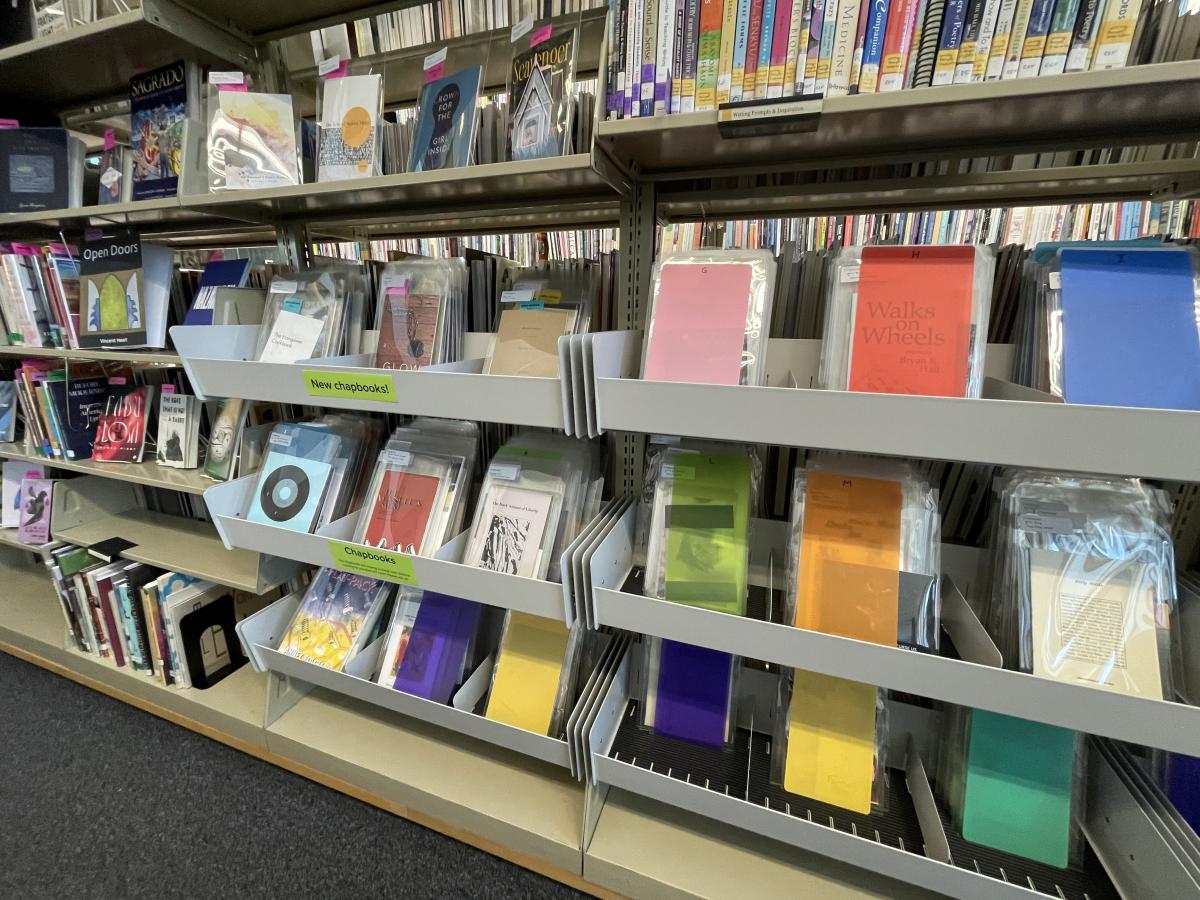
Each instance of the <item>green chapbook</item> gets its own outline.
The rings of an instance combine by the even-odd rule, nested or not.
[[[1076,734],[1071,730],[980,710],[972,710],[971,718],[962,827],[964,839],[1061,868],[1068,866],[1076,740]]]
[[[744,616],[747,590],[747,544],[750,514],[751,463],[745,455],[713,456],[699,454],[687,454],[676,457],[667,516],[667,546],[665,600]]]

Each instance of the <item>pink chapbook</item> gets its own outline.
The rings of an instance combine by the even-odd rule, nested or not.
[[[754,263],[734,259],[714,263],[715,253],[707,259],[691,258],[663,261],[658,267],[643,375],[644,380],[710,384],[737,385],[744,382],[743,357],[749,340],[748,326],[759,314],[751,306],[756,297]]]

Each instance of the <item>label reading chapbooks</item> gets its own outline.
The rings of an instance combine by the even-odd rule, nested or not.
[[[415,587],[418,586],[411,558],[399,553],[330,539],[328,543],[333,566],[342,571]]]
[[[966,396],[969,357],[973,339],[972,313],[975,249],[971,247],[864,247],[854,314],[848,389],[852,391],[951,397]]]

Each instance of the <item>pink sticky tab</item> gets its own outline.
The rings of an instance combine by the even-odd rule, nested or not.
[[[104,150],[107,151],[115,149],[115,133],[113,128],[106,128],[104,132]]]
[[[175,385],[171,384],[163,384],[161,387],[161,394],[169,394],[173,395],[176,391]]]
[[[77,248],[73,245],[68,245],[61,243],[55,242],[48,245],[50,252],[59,255],[73,256],[77,254]]]
[[[11,246],[11,252],[17,255],[28,256],[39,256],[39,251],[37,247],[29,244],[13,242]]]
[[[552,24],[546,24],[546,25],[533,31],[530,38],[530,47],[533,48],[549,39],[552,33]]]
[[[120,386],[126,384],[126,378],[121,376],[117,376],[109,378],[109,385],[113,385]]]
[[[244,82],[239,84],[225,83],[218,84],[218,91],[222,93],[225,92],[248,92],[248,87]]]
[[[439,79],[443,76],[445,68],[445,63],[441,62],[436,64],[425,70],[424,75],[424,83],[427,84],[435,81]]]
[[[349,60],[342,60],[338,66],[323,76],[324,81],[348,76]]]
[[[14,119],[0,118],[0,129],[16,129],[20,127],[18,120]]]

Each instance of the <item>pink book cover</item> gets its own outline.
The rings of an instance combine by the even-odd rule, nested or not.
[[[770,58],[770,82],[773,87],[778,80],[781,87],[782,73],[787,61],[787,54],[791,24],[793,0],[777,0],[773,28],[773,34]],[[779,77],[777,78],[777,67]]]
[[[740,383],[753,267],[749,264],[668,262],[661,265],[643,376],[645,380],[691,383],[736,385]]]
[[[50,538],[50,523],[53,482],[44,478],[27,476],[22,479],[21,492],[21,508],[19,521],[18,540],[22,544],[35,546],[46,544]]]
[[[97,587],[97,598],[104,621],[106,630],[110,636],[109,645],[117,666],[122,667],[126,664],[122,645],[117,632],[118,623],[112,609],[112,581],[111,576],[96,579]]]

